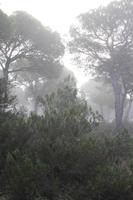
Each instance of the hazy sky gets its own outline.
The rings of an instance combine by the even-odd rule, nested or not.
[[[11,13],[15,10],[24,10],[28,12],[37,18],[43,23],[60,32],[61,33],[66,33],[69,29],[70,24],[73,22],[75,17],[81,13],[87,11],[92,8],[96,7],[100,5],[106,5],[111,0],[0,0],[1,6],[3,10],[10,14]]]
[[[38,19],[45,25],[50,27],[54,30],[58,31],[62,36],[68,33],[70,25],[73,23],[77,15],[84,12],[88,11],[89,9],[97,7],[101,5],[105,5],[111,1],[112,0],[0,0],[0,6],[5,13],[11,14],[13,11],[18,10],[22,10],[26,11],[31,14]],[[81,71],[79,72],[74,66],[72,67],[69,60],[65,59],[68,66],[70,68],[74,71],[79,81],[79,84],[82,84],[85,80],[85,78]]]

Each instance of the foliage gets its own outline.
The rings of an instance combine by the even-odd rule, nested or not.
[[[62,199],[73,200],[88,199],[93,200],[98,199],[105,200],[114,200],[117,198],[121,200],[132,199],[133,193],[133,141],[132,137],[125,131],[118,135],[106,134],[99,134],[95,120],[99,120],[97,115],[93,114],[93,120],[89,120],[89,117],[93,112],[87,109],[85,101],[77,96],[77,92],[75,88],[69,86],[64,83],[64,87],[60,88],[57,93],[49,96],[44,100],[42,100],[42,105],[45,109],[43,115],[39,116],[33,113],[28,117],[22,113],[0,112],[0,168],[0,195],[4,198],[12,200],[38,200],[36,199],[58,200]]]
[[[69,83],[66,83],[72,85],[74,84],[76,88],[76,81],[74,76],[71,71],[70,72],[67,68],[60,65],[59,64],[59,68],[54,66],[49,67],[45,69],[46,70],[43,76],[43,71],[41,74],[29,72],[30,73],[26,72],[17,73],[17,77],[16,79],[18,88],[14,88],[15,90],[16,95],[18,98],[18,105],[21,104],[25,106],[25,103],[29,104],[31,106],[31,111],[32,109],[35,113],[39,113],[40,109],[39,100],[39,98],[45,98],[45,96],[57,91],[59,87],[60,88],[63,87],[63,80],[69,76],[71,77]],[[22,85],[26,88],[22,91],[21,87]],[[19,63],[22,64],[22,62]],[[52,69],[55,68],[55,70]],[[29,110],[30,112],[30,109],[28,109]],[[23,99],[22,97],[23,95]]]
[[[118,132],[122,127],[122,123],[124,106],[126,95],[132,91],[132,82],[133,72],[132,68],[133,56],[132,58],[133,52],[132,53],[133,45],[133,7],[132,0],[121,0],[112,2],[105,7],[101,7],[80,15],[78,18],[79,22],[77,26],[73,27],[70,31],[71,36],[71,40],[69,44],[70,48],[70,52],[74,54],[78,65],[83,66],[84,69],[92,73],[93,75],[106,78],[112,85],[113,90],[115,99],[115,108],[116,128]]]
[[[33,74],[37,74],[43,77],[49,75],[50,77],[51,71],[54,75],[62,67],[60,63],[60,59],[64,53],[64,47],[61,41],[60,37],[58,33],[52,31],[46,27],[45,27],[36,19],[27,13],[23,11],[17,11],[13,13],[13,14],[9,16],[5,14],[1,9],[0,12],[0,17],[1,15],[0,24],[0,42],[1,40],[0,47],[0,69],[2,70],[4,81],[4,93],[6,99],[8,99],[8,92],[9,88],[8,87],[9,81],[14,74],[15,76],[17,72],[28,71],[32,72]],[[57,71],[54,69],[58,69]]]
[[[133,136],[125,130],[122,132],[114,134],[109,131],[109,125],[104,126],[104,131],[100,130],[99,123],[102,127],[102,118],[97,111],[95,114],[92,109],[88,107],[86,102],[77,91],[75,79],[69,76],[59,87],[54,87],[56,92],[38,99],[43,113],[39,115],[32,113],[28,116],[23,112],[18,112],[15,110],[10,111],[3,109],[0,110],[0,199],[9,200],[110,200],[133,200]],[[30,73],[28,75],[31,82],[35,86],[34,81],[40,81],[40,74],[47,72],[47,76],[51,78],[53,74],[42,69],[44,65],[60,68],[59,60],[63,53],[63,47],[61,43],[59,35],[42,26],[36,19],[24,12],[17,12],[9,17],[0,10],[0,38],[1,42],[0,47],[0,65],[3,71],[5,80],[1,80],[0,84],[4,83],[4,88],[0,87],[0,103],[3,102],[3,89],[8,89],[4,81],[8,81],[8,74],[17,72],[23,70],[35,69],[37,64],[40,68],[34,75]],[[126,19],[129,25],[125,31],[128,31],[130,44],[132,45],[131,19],[132,13],[132,1],[122,0],[122,2],[116,2],[112,3],[106,8],[91,11],[89,14],[80,16],[84,30],[81,36],[86,36],[79,38],[80,34],[73,35],[76,42],[76,49],[71,49],[85,54],[89,44],[93,49],[93,57],[91,48],[89,51],[100,75],[108,75],[106,77],[109,81],[110,65],[112,59],[108,57],[108,51],[101,41],[101,37],[106,40],[106,44],[110,45],[110,39],[115,40],[114,45],[118,47],[113,51],[116,64],[110,68],[118,74],[120,68],[124,65],[119,65],[122,57],[122,62],[125,63],[127,59],[132,62],[132,56],[128,54],[123,47],[125,40],[122,40],[122,46],[118,43],[122,36],[123,30],[123,19]],[[123,80],[127,80],[124,67],[124,72],[119,76],[123,79],[118,79],[117,86],[121,86]],[[102,63],[97,56],[104,56],[105,65],[98,65]],[[109,35],[110,25],[114,31],[114,38]],[[131,63],[128,62],[127,69],[131,68]],[[88,29],[90,32],[89,38],[93,39],[88,41]],[[98,41],[94,39],[100,33]],[[125,51],[125,58],[121,51]],[[20,61],[20,69],[18,64]],[[123,13],[123,10],[128,12]],[[115,13],[118,12],[118,17]]]

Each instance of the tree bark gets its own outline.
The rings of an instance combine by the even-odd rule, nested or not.
[[[123,116],[124,104],[125,99],[123,95],[117,91],[115,91],[115,113],[116,127],[117,132],[118,131],[122,129],[123,125],[122,120],[123,120]]]
[[[9,68],[9,64],[10,64],[8,60],[5,65],[5,67],[3,71],[4,79],[4,97],[6,104],[8,101],[8,87],[9,75],[9,71],[8,73]]]
[[[115,102],[115,131],[117,132],[122,130],[123,126],[123,116],[124,106],[126,94],[123,88],[122,83],[120,83],[120,78],[118,74],[113,74],[112,79],[112,84],[114,92]]]

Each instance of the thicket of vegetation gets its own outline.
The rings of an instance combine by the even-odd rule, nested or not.
[[[0,11],[0,71],[1,75],[0,82],[0,200],[133,200],[133,148],[132,121],[129,132],[124,128],[123,117],[128,120],[132,104],[133,88],[132,74],[133,52],[133,3],[129,0],[121,0],[123,1],[114,2],[105,8],[100,8],[89,12],[79,17],[80,22],[77,27],[71,28],[71,40],[68,45],[71,52],[76,56],[75,60],[86,69],[90,71],[97,79],[90,80],[83,88],[85,95],[77,90],[74,75],[66,77],[70,73],[61,63],[64,52],[64,47],[58,34],[45,27],[37,20],[25,12],[18,11],[10,16],[6,15],[3,11]],[[105,123],[113,109],[115,113],[115,126],[110,123]],[[101,109],[101,114],[93,109],[89,106],[89,101],[96,105]],[[103,120],[104,110],[106,106],[106,116]],[[124,108],[126,108],[126,112],[124,116]],[[106,83],[105,87],[102,83]]]
[[[117,135],[115,135],[103,132],[99,133],[98,128],[101,118],[98,114],[94,114],[91,109],[88,109],[85,101],[76,96],[76,90],[67,86],[58,90],[57,94],[53,94],[41,102],[43,107],[45,108],[45,113],[40,116],[32,113],[28,118],[22,113],[4,112],[0,112],[0,199],[21,200],[46,199],[51,200],[60,199],[75,200],[88,199],[93,200],[98,199],[105,200],[114,200],[118,199],[123,200],[127,199],[128,200],[133,198],[133,138],[125,131]]]

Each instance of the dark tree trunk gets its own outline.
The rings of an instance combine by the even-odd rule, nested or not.
[[[116,91],[115,94],[115,113],[116,127],[117,132],[118,130],[122,129],[123,125],[122,123],[123,117],[124,103],[125,99],[124,95],[123,95],[120,93]]]
[[[10,101],[9,98],[9,71],[10,63],[10,59],[8,58],[6,63],[5,64],[5,68],[3,70],[3,95],[2,104],[2,108],[3,110],[8,106],[10,102],[8,101]]]
[[[8,70],[6,70],[6,67],[3,72],[3,91],[2,106],[2,110],[6,110],[5,109],[8,105],[9,101],[8,86]]]
[[[8,101],[8,71],[6,70],[4,70],[4,95],[5,101]]]
[[[123,127],[123,116],[124,106],[126,94],[123,88],[123,86],[121,82],[120,84],[120,80],[118,75],[116,74],[115,73],[112,77],[112,84],[114,92],[115,102],[115,121],[116,125],[115,129],[116,131],[120,131]]]

